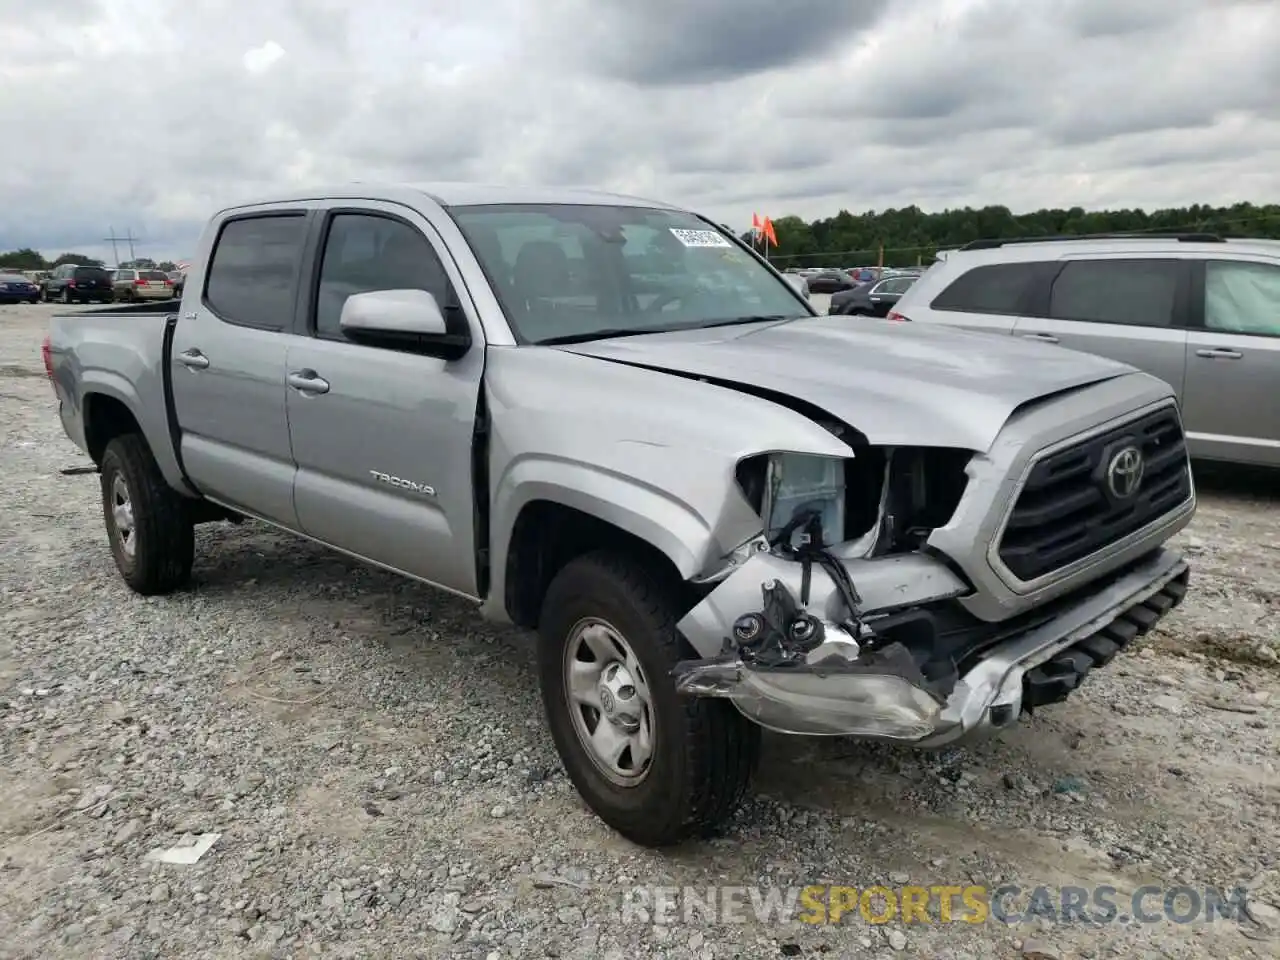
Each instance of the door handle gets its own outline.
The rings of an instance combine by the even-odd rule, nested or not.
[[[1043,333],[1029,333],[1021,335],[1025,338],[1048,343],[1059,343],[1059,338],[1051,334]]]
[[[1208,348],[1195,351],[1197,357],[1213,359],[1241,359],[1243,355],[1242,352],[1227,348]]]
[[[314,370],[306,369],[290,373],[287,377],[287,382],[290,387],[303,394],[322,394],[327,393],[330,387],[329,382],[320,377]]]
[[[185,366],[192,369],[204,369],[209,367],[211,361],[201,351],[195,348],[191,348],[178,355],[177,360]]]

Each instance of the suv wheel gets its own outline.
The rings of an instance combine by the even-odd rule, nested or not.
[[[725,700],[678,697],[670,672],[678,661],[696,656],[674,627],[680,613],[674,594],[642,564],[620,554],[597,552],[573,560],[554,578],[544,602],[540,624],[538,659],[542,697],[551,733],[567,773],[586,803],[614,830],[643,846],[663,846],[711,833],[734,813],[745,792],[759,756],[760,730]]]
[[[101,484],[104,518],[114,560],[125,582],[136,592],[146,595],[169,593],[189,580],[194,558],[194,527],[186,500],[168,485],[142,437],[134,433],[115,438],[106,446],[101,465]]]

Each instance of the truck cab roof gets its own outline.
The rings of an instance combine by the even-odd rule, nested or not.
[[[261,197],[232,205],[222,212],[241,208],[343,198],[385,200],[413,205],[420,202],[424,196],[442,207],[459,207],[498,204],[568,204],[646,207],[658,209],[681,209],[670,204],[630,195],[571,187],[513,186],[449,182],[411,183],[349,182],[344,184],[322,185]]]

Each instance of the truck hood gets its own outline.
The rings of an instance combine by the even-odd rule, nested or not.
[[[1030,401],[1135,372],[1129,365],[1049,345],[935,325],[839,317],[816,317],[797,320],[621,337],[557,347],[568,352],[778,394],[815,406],[862,433],[871,444],[953,447],[987,452],[1013,412]]]

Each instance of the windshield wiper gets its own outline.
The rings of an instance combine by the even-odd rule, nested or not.
[[[735,317],[709,320],[696,325],[695,329],[730,326],[764,322],[782,322],[799,319],[803,319],[805,315],[800,316],[778,315],[746,315]]]
[[[601,339],[669,332],[674,329],[681,328],[659,327],[649,328],[607,328],[586,332],[562,335],[545,338],[535,341],[533,345],[559,345],[581,343]]]
[[[588,342],[593,340],[661,333],[688,331],[719,327],[766,322],[782,322],[803,318],[794,316],[778,315],[752,315],[710,320],[686,325],[639,328],[607,328],[594,331],[550,337],[535,341],[534,345],[561,345]]]

